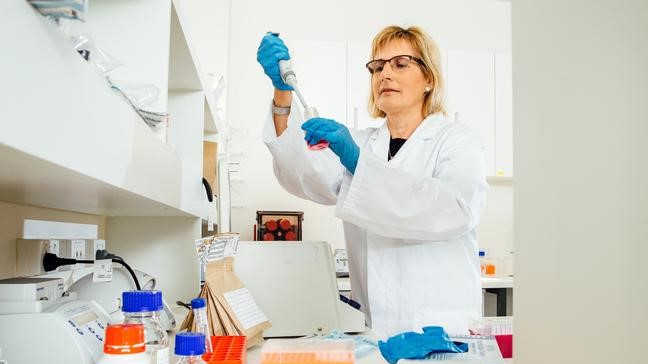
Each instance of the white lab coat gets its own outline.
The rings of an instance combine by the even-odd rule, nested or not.
[[[481,141],[464,125],[447,121],[440,113],[427,117],[391,161],[387,161],[390,134],[386,126],[351,132],[360,149],[360,155],[354,176],[348,172],[331,150],[309,151],[305,143],[300,110],[293,103],[286,131],[277,138],[270,112],[263,133],[264,141],[273,156],[275,173],[280,184],[291,194],[323,204],[336,205],[336,216],[343,220],[353,298],[361,304],[368,326],[380,335],[390,336],[403,331],[420,330],[422,326],[435,325],[443,326],[449,333],[466,333],[470,319],[480,317],[482,300],[475,228],[485,205],[486,190],[484,153]]]

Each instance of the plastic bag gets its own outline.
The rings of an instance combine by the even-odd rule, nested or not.
[[[102,49],[98,47],[90,36],[84,34],[84,35],[71,36],[70,40],[73,44],[74,49],[85,59],[94,66],[101,75],[105,75],[115,69],[122,65],[122,63]]]
[[[354,353],[356,360],[366,355],[373,350],[378,349],[378,344],[374,341],[362,336],[358,335],[349,335],[344,333],[337,330],[333,330],[327,335],[321,337],[319,336],[313,336],[312,338],[328,340],[352,340],[355,345]]]

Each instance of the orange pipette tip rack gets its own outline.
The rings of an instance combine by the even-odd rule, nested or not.
[[[209,364],[246,364],[246,336],[212,336],[211,339],[213,352],[204,354],[202,357],[205,362]]]
[[[352,341],[340,341],[340,342],[324,340],[276,340],[270,339],[265,343],[261,353],[261,364],[350,364],[354,363],[354,345]]]

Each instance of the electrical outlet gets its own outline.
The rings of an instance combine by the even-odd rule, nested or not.
[[[78,259],[82,260],[85,259],[86,250],[85,241],[86,240],[72,240],[71,243],[71,248],[70,250],[72,259]]]
[[[100,239],[97,239],[93,240],[93,251],[91,259],[93,259],[93,261],[96,257],[96,252],[99,250],[105,250],[106,248],[106,244],[105,240]]]
[[[57,255],[58,257],[60,250],[60,241],[58,240],[52,240],[52,239],[48,241],[46,251],[48,252],[46,253],[51,253]]]

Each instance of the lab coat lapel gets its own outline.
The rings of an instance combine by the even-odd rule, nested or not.
[[[425,143],[435,140],[435,137],[438,132],[438,127],[444,118],[442,114],[438,113],[429,116],[423,121],[401,148],[396,157],[390,161],[390,165],[397,167],[401,167],[405,161],[413,162],[412,158],[406,158],[405,155],[412,153],[419,154]],[[380,158],[386,161],[390,142],[390,134],[386,122],[372,134],[369,140],[369,149]],[[420,166],[420,161],[415,164]]]
[[[388,149],[389,148],[390,134],[386,123],[384,123],[380,128],[376,129],[370,137],[368,143],[368,147],[370,151],[376,155],[381,159],[387,161]]]

